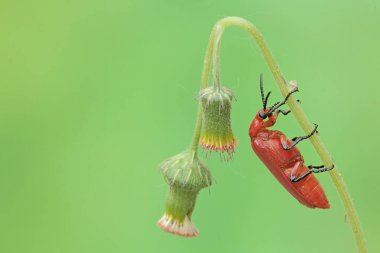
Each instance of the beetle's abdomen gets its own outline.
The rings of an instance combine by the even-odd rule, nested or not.
[[[308,171],[307,167],[303,165],[303,158],[296,146],[289,150],[284,150],[280,140],[281,132],[277,131],[271,131],[267,130],[264,132],[259,134],[254,138],[251,139],[251,145],[255,153],[281,184],[302,204],[311,208],[321,208],[325,209],[330,207],[326,196],[323,190],[315,176],[311,174],[302,180],[295,183],[290,181],[291,172],[294,166],[299,165],[295,175],[297,177]]]
[[[296,194],[292,194],[300,203],[308,207],[313,208],[317,208],[326,209],[330,208],[328,200],[319,182],[316,177],[312,174],[308,175],[307,177],[302,180],[298,182],[291,182],[289,179],[293,168],[289,168],[284,170],[284,174],[288,181],[290,186],[294,189]],[[302,164],[302,168],[297,171],[296,178],[308,171],[308,168]],[[285,189],[287,187],[284,185]]]

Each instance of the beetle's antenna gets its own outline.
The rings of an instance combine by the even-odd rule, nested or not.
[[[261,72],[260,77],[260,89],[262,102],[264,110],[265,110],[266,106],[266,102],[264,101],[266,101],[264,97],[263,81],[263,75]]]
[[[271,91],[269,91],[265,98],[264,102],[264,106],[263,109],[265,110],[267,105],[268,99],[271,93]]]

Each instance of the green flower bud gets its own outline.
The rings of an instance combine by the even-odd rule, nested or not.
[[[167,232],[186,237],[198,236],[198,231],[191,221],[191,216],[195,206],[197,196],[200,190],[211,185],[211,174],[205,165],[205,164],[200,161],[197,155],[194,151],[185,151],[165,161],[160,167],[161,172],[170,187],[166,200],[166,210],[164,216],[156,223],[160,228]]]
[[[231,90],[220,86],[220,88],[212,86],[200,91],[199,98],[201,100],[203,112],[203,122],[200,141],[203,148],[207,150],[221,152],[227,152],[228,156],[231,157],[237,144],[237,142],[232,132],[230,116],[231,105],[233,94]]]

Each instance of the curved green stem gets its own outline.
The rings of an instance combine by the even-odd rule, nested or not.
[[[202,71],[201,80],[200,91],[208,86],[209,75],[211,66],[211,62],[212,54],[214,48],[215,34],[215,29],[213,29],[210,35],[210,36],[207,49],[204,58],[203,68]],[[198,106],[198,110],[196,124],[192,143],[191,148],[195,153],[197,153],[202,125],[202,113],[203,115],[201,102],[199,102]]]
[[[236,17],[227,17],[220,20],[215,24],[210,37],[208,46],[205,57],[201,83],[201,89],[207,87],[212,57],[214,66],[213,73],[214,80],[219,81],[219,57],[220,40],[224,29],[230,26],[237,26],[247,31],[253,38],[259,47],[269,68],[273,75],[281,94],[285,97],[289,92],[287,83],[271,53],[258,29],[248,21],[242,18]],[[347,188],[339,171],[335,163],[335,168],[329,172],[335,187],[338,192],[344,206],[347,216],[352,228],[356,241],[358,252],[362,253],[366,253],[367,249],[364,236],[359,219],[352,200],[348,192]],[[313,126],[310,122],[300,106],[292,96],[286,101],[299,124],[306,134],[312,132]],[[325,165],[331,166],[333,162],[332,158],[325,147],[318,135],[313,135],[310,140],[316,151]],[[192,147],[193,150],[197,150],[202,124],[202,109],[199,104],[198,117]],[[214,54],[212,55],[213,50]]]
[[[213,82],[214,86],[218,89],[220,88],[220,49],[221,39],[224,29],[224,27],[220,25],[216,24],[213,29],[215,34],[214,44],[214,48],[212,56],[213,66],[213,72],[212,70],[213,76]]]

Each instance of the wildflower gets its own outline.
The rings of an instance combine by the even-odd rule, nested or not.
[[[237,144],[237,142],[232,132],[230,116],[231,104],[233,96],[232,91],[226,88],[212,86],[200,91],[199,98],[201,100],[203,112],[203,124],[201,134],[200,143],[205,150],[221,152],[227,152],[228,156],[231,157]]]
[[[157,223],[158,226],[165,231],[181,236],[188,237],[193,237],[198,235],[198,231],[191,221],[191,216],[195,206],[197,196],[200,190],[211,185],[211,174],[204,163],[201,162],[195,152],[189,150],[170,158],[163,163],[160,167],[161,172],[163,175],[170,188],[166,200],[166,208],[165,213]]]

